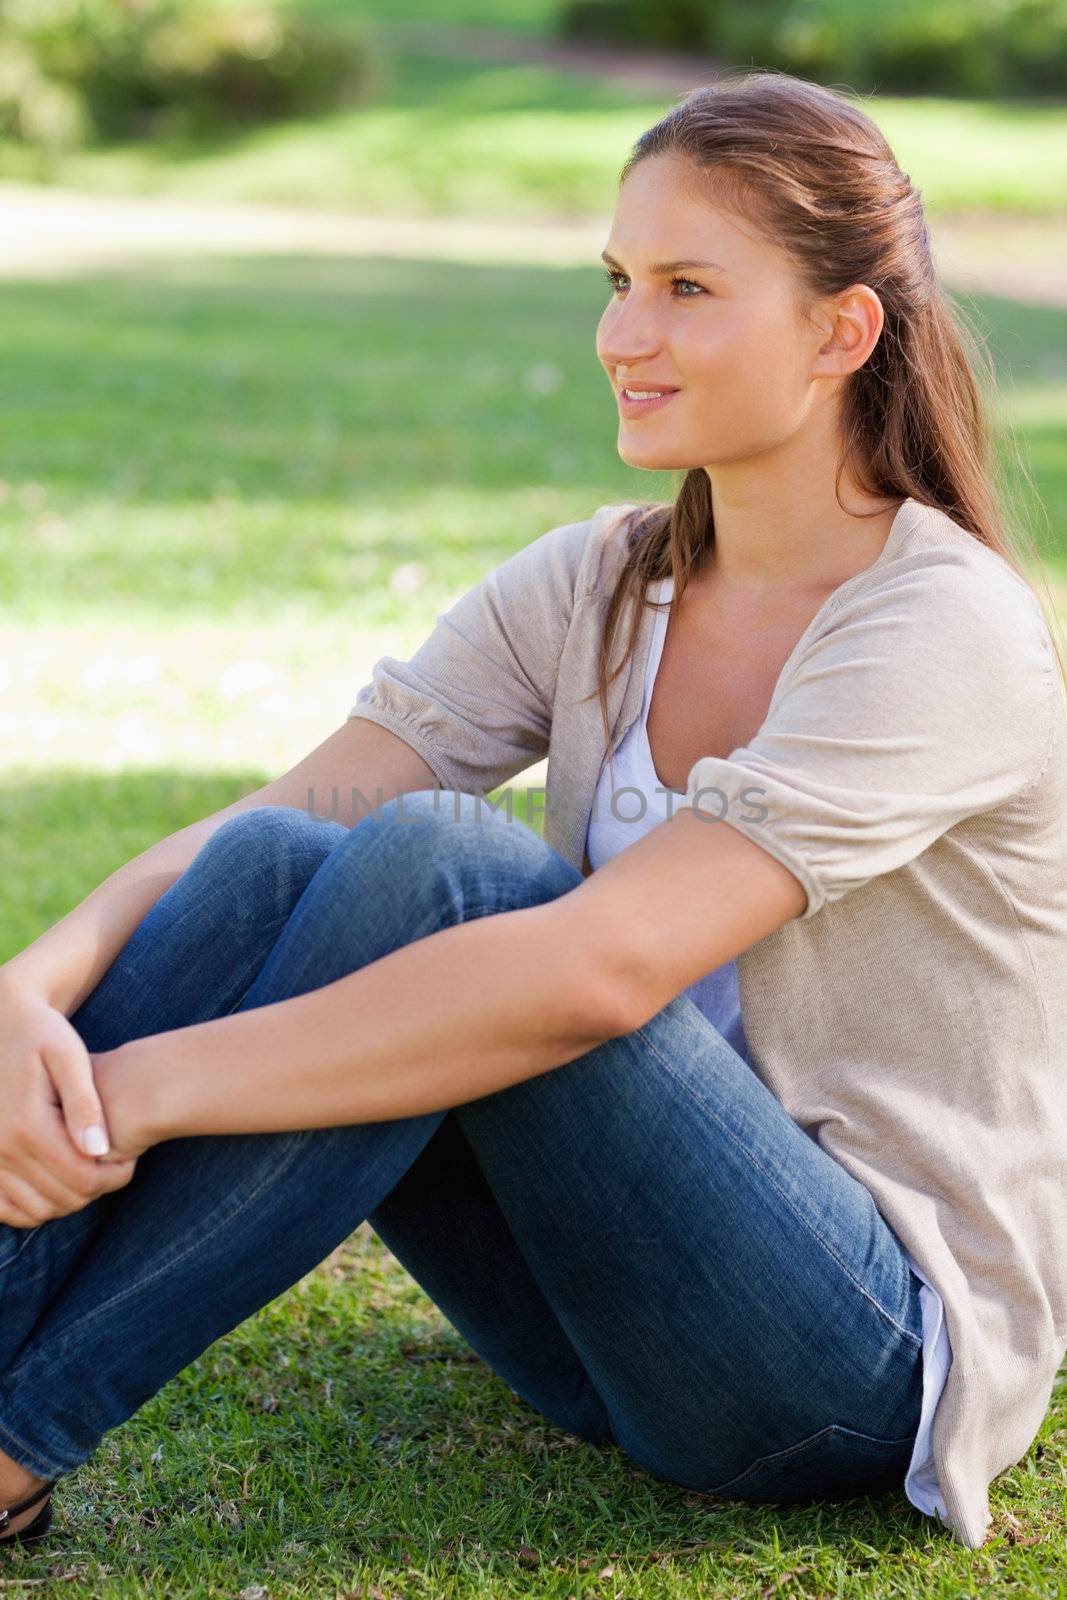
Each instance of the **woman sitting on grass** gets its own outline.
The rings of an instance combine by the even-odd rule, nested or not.
[[[636,468],[686,470],[674,504],[610,507],[539,536],[460,598],[409,662],[383,657],[341,728],[280,779],[144,851],[0,970],[0,1497],[7,1538],[46,1531],[52,1485],[207,1347],[307,1273],[366,1219],[456,1328],[517,1393],[563,1430],[620,1449],[655,1476],[739,1502],[812,1501],[900,1491],[972,1549],[987,1536],[989,1484],[1032,1445],[1067,1345],[1067,763],[1060,659],[1038,600],[1001,529],[973,360],[936,276],[920,198],[867,114],[847,98],[785,75],[754,73],[688,94],[640,139],[623,172],[606,255],[611,287],[596,350],[620,406],[619,454]],[[545,837],[480,798],[548,753]],[[314,808],[336,792],[353,797],[338,821]]]

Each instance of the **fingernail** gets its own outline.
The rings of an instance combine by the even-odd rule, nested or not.
[[[100,1125],[89,1126],[84,1132],[83,1137],[84,1148],[89,1155],[98,1156],[106,1154],[109,1149],[109,1142],[104,1128]]]

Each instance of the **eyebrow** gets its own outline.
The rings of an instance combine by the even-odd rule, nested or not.
[[[729,270],[715,261],[687,258],[669,262],[657,263],[650,268],[652,275],[665,276],[683,268],[698,268],[729,276]],[[607,251],[602,251],[601,258],[606,264],[619,270],[624,271],[620,263],[613,258]]]

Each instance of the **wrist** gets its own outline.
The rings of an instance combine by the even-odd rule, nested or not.
[[[138,1155],[148,1148],[176,1135],[165,1085],[165,1075],[156,1070],[151,1053],[152,1038],[134,1040],[92,1058],[96,1085],[102,1101],[111,1141],[111,1152],[120,1157]]]
[[[0,997],[8,993],[32,997],[55,1009],[67,1014],[65,1008],[66,992],[62,978],[54,978],[40,970],[24,952],[0,965]]]
[[[17,966],[17,958],[13,958],[7,962],[0,965],[0,997],[7,994],[31,995],[50,1004],[50,998],[46,986],[37,978],[31,977],[27,969]]]

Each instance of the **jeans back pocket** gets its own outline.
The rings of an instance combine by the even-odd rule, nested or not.
[[[835,1500],[880,1493],[903,1486],[914,1445],[915,1435],[892,1439],[868,1435],[833,1423],[784,1450],[757,1458],[741,1473],[709,1492],[721,1498],[758,1502],[806,1503],[818,1500]]]

